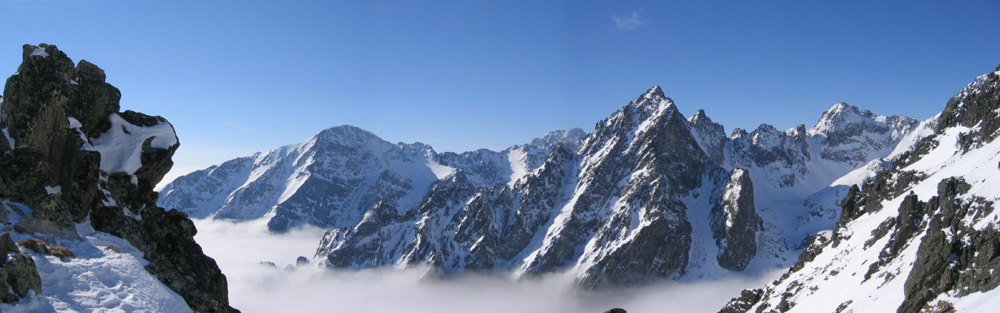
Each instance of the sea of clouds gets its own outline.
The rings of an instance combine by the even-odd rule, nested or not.
[[[654,312],[716,312],[743,289],[761,287],[781,272],[775,272],[759,277],[750,277],[738,275],[722,280],[687,283],[668,281],[640,288],[625,288],[613,291],[591,292],[573,288],[573,275],[565,273],[517,281],[501,277],[469,274],[447,279],[435,279],[425,275],[428,268],[347,270],[333,270],[321,266],[321,260],[311,260],[324,230],[314,227],[298,228],[283,234],[268,233],[265,220],[235,223],[228,220],[194,220],[199,231],[195,238],[209,256],[214,257],[229,281],[230,304],[246,313],[261,312],[485,312],[587,312],[600,313],[615,307],[623,308],[631,313]],[[300,255],[314,262],[296,267],[295,260]],[[263,265],[262,261],[274,262],[275,266]]]

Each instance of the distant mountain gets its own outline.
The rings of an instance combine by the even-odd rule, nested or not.
[[[513,183],[541,164],[552,149],[561,144],[574,148],[585,134],[580,128],[552,132],[527,144],[512,147],[499,152],[484,149],[462,153],[437,153],[429,146],[420,143],[408,144],[392,144],[367,131],[351,126],[340,126],[324,130],[304,142],[233,160],[180,177],[163,189],[158,204],[181,210],[196,218],[208,217],[243,220],[268,217],[270,230],[281,231],[297,225],[308,224],[323,227],[355,225],[369,209],[376,205],[389,206],[404,212],[419,203],[433,183],[460,172],[478,187],[492,186],[497,183]]]
[[[746,290],[726,306],[722,312],[995,312],[1000,294],[1000,278],[996,274],[1000,267],[1000,212],[995,210],[1000,194],[1000,142],[995,140],[1000,132],[1000,66],[994,72],[981,76],[949,100],[943,112],[921,124],[885,159],[844,176],[839,182],[853,185],[837,203],[839,220],[831,230],[823,230],[806,242],[808,246],[788,272],[779,279],[761,289]]]
[[[832,228],[839,214],[838,200],[848,193],[848,186],[829,187],[837,178],[890,154],[901,140],[916,129],[918,121],[908,117],[880,116],[840,102],[824,113],[815,127],[806,131],[804,124],[784,132],[764,123],[751,133],[738,128],[729,136],[702,111],[686,119],[656,85],[600,123],[588,135],[578,129],[551,133],[530,143],[497,152],[484,149],[465,153],[437,153],[424,144],[390,144],[359,128],[344,126],[327,129],[305,142],[238,159],[178,178],[162,190],[159,205],[186,211],[193,216],[238,219],[269,218],[272,231],[306,223],[330,228],[316,254],[326,258],[329,266],[351,268],[429,264],[446,274],[468,270],[484,272],[511,271],[517,276],[576,270],[581,286],[640,285],[654,278],[693,279],[724,276],[731,271],[759,271],[792,265],[803,239],[819,230]]]

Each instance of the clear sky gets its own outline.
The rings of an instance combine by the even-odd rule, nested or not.
[[[529,141],[551,130],[580,127],[586,131],[653,85],[660,85],[686,116],[702,109],[729,132],[737,127],[751,129],[764,122],[785,130],[803,122],[811,128],[824,110],[841,101],[881,114],[927,119],[943,109],[946,100],[976,77],[1000,65],[1000,1],[730,1],[715,3],[698,1],[240,1],[0,0],[0,75],[13,74],[21,60],[21,44],[54,43],[76,61],[83,58],[105,69],[110,83],[122,90],[122,108],[166,117],[174,125],[182,145],[174,158],[179,170],[189,170],[303,140],[325,128],[348,124],[366,129],[391,142],[425,142],[439,151],[465,151],[480,148],[500,149]]]

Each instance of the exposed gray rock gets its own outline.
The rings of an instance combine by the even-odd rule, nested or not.
[[[733,271],[741,271],[745,269],[757,253],[757,232],[762,230],[763,224],[755,209],[753,195],[753,186],[748,171],[738,168],[733,170],[728,184],[718,204],[712,210],[713,222],[713,235],[720,250],[720,254],[716,257],[720,266]]]
[[[754,305],[758,303],[763,295],[763,289],[748,289],[742,291],[740,297],[734,298],[723,307],[718,313],[745,313]]]
[[[171,156],[179,146],[168,122],[164,118],[128,111],[119,113],[120,91],[105,81],[104,71],[85,60],[76,64],[54,46],[43,44],[39,46],[23,46],[23,60],[16,74],[7,79],[0,116],[0,127],[9,133],[14,147],[7,145],[0,147],[0,196],[23,203],[35,209],[13,227],[28,232],[45,233],[67,238],[78,238],[74,224],[89,218],[94,229],[124,238],[141,251],[150,263],[146,269],[187,301],[193,310],[203,312],[230,312],[225,277],[211,258],[205,256],[193,239],[196,230],[185,214],[174,210],[167,211],[156,206],[158,194],[151,189],[172,166]],[[130,127],[169,126],[172,145],[166,148],[151,145],[154,135],[144,139],[141,149],[139,168],[133,173],[121,172],[108,173],[101,170],[101,152],[93,145],[97,140],[112,134],[113,117],[116,113]],[[27,263],[15,260],[12,264],[20,270]],[[17,270],[19,276],[27,271]]]
[[[930,222],[927,228],[927,234],[921,239],[916,261],[906,280],[905,287],[906,299],[897,312],[918,312],[941,293],[948,292],[959,298],[973,293],[992,290],[1000,286],[1000,277],[992,273],[1000,271],[1000,233],[993,227],[987,227],[979,231],[962,221],[991,213],[994,209],[992,201],[981,198],[961,199],[972,186],[960,179],[951,178],[941,181],[938,187],[938,196],[931,199],[926,203],[928,212],[937,212],[928,218]]]
[[[32,258],[26,254],[20,251],[11,238],[9,233],[3,233],[0,237],[0,257],[0,301],[7,303],[11,303],[16,302],[28,295],[28,291],[31,290],[36,294],[41,294],[41,279],[36,266]]]
[[[971,84],[950,99],[942,114],[937,129],[939,131],[959,125],[967,127],[975,127],[970,133],[962,136],[960,140],[963,150],[967,151],[993,141],[999,135],[1000,123],[1000,76],[1000,65],[995,71],[979,77]]]

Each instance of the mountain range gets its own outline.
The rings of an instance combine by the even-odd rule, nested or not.
[[[237,220],[265,219],[270,230],[278,233],[307,224],[328,229],[315,251],[321,267],[353,268],[428,266],[442,276],[473,272],[525,278],[567,271],[583,289],[639,285],[665,279],[688,281],[719,279],[738,272],[759,275],[780,268],[787,272],[762,288],[746,289],[719,312],[831,311],[836,312],[992,312],[1000,302],[1000,214],[995,210],[1000,188],[1000,67],[977,78],[949,100],[940,114],[924,121],[898,116],[882,116],[841,102],[834,105],[809,129],[803,124],[783,132],[765,123],[751,132],[736,128],[729,135],[702,110],[686,118],[657,85],[598,123],[590,133],[577,129],[557,131],[501,151],[437,152],[423,143],[393,144],[352,125],[329,128],[301,143],[235,159],[179,178],[157,193],[152,190],[172,166],[171,156],[181,144],[167,119],[119,109],[120,91],[106,82],[104,71],[83,59],[75,63],[53,45],[23,45],[21,67],[6,82],[0,104],[0,245],[6,257],[0,258],[0,299],[5,310],[126,310],[239,312],[228,305],[228,279],[194,240],[197,230],[189,217]]]
[[[508,273],[516,278],[570,270],[576,273],[579,285],[591,288],[643,284],[661,278],[688,280],[722,277],[733,271],[762,272],[793,265],[806,240],[819,231],[832,228],[839,218],[839,200],[848,194],[851,181],[832,183],[859,168],[877,168],[900,144],[920,141],[925,125],[909,117],[879,115],[844,103],[834,104],[810,130],[803,124],[783,132],[765,124],[750,132],[737,128],[727,136],[722,125],[713,122],[702,110],[686,118],[657,85],[595,125],[589,134],[578,128],[552,132],[530,142],[497,152],[484,149],[463,153],[437,152],[425,144],[390,143],[352,125],[329,128],[303,142],[233,160],[180,177],[161,190],[158,205],[187,212],[192,217],[243,220],[266,218],[272,232],[306,224],[330,229],[319,244],[316,255],[335,268],[404,267],[427,263],[444,275],[466,272]]]

